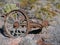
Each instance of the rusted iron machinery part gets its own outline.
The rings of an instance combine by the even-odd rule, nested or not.
[[[31,29],[31,28],[35,27],[36,28],[36,27],[42,28],[42,25],[41,24],[34,23],[33,22],[32,23],[29,21],[29,17],[26,14],[24,10],[18,9],[18,10],[13,10],[6,14],[5,14],[7,19],[7,18],[9,14],[15,11],[15,12],[20,12],[25,18],[27,22],[27,31],[26,31],[26,36]],[[4,29],[6,33],[10,38],[13,38],[13,36],[10,33],[6,27],[6,25],[5,25],[6,21],[4,22],[4,27],[5,27],[5,29]],[[6,20],[6,19],[5,19]]]

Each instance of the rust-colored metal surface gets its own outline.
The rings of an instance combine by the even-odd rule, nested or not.
[[[27,29],[26,33],[27,35],[30,30],[31,32],[31,28],[42,28],[42,25],[37,23],[33,22],[30,21],[28,15],[26,15],[26,13],[22,10],[18,9],[20,10],[13,10],[6,14],[5,13],[6,18],[5,19],[5,23],[4,28],[5,26],[5,32],[10,36],[8,37],[12,37],[7,28],[6,27],[7,23],[6,25],[6,21],[10,13],[11,14],[13,12],[20,12],[24,17],[26,21],[26,24],[20,24],[21,27],[23,25],[27,27],[26,31]],[[10,16],[11,16],[11,15],[10,14]]]

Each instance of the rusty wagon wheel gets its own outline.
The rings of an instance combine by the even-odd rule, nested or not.
[[[13,37],[24,36],[28,31],[26,30],[29,30],[29,19],[25,12],[24,11],[19,9],[20,10],[13,10],[6,14],[5,13],[6,17],[5,22],[4,21],[4,26],[5,34],[9,37]]]

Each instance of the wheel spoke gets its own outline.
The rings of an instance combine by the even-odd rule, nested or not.
[[[7,29],[12,29],[13,28],[13,24],[7,23],[6,24]]]

